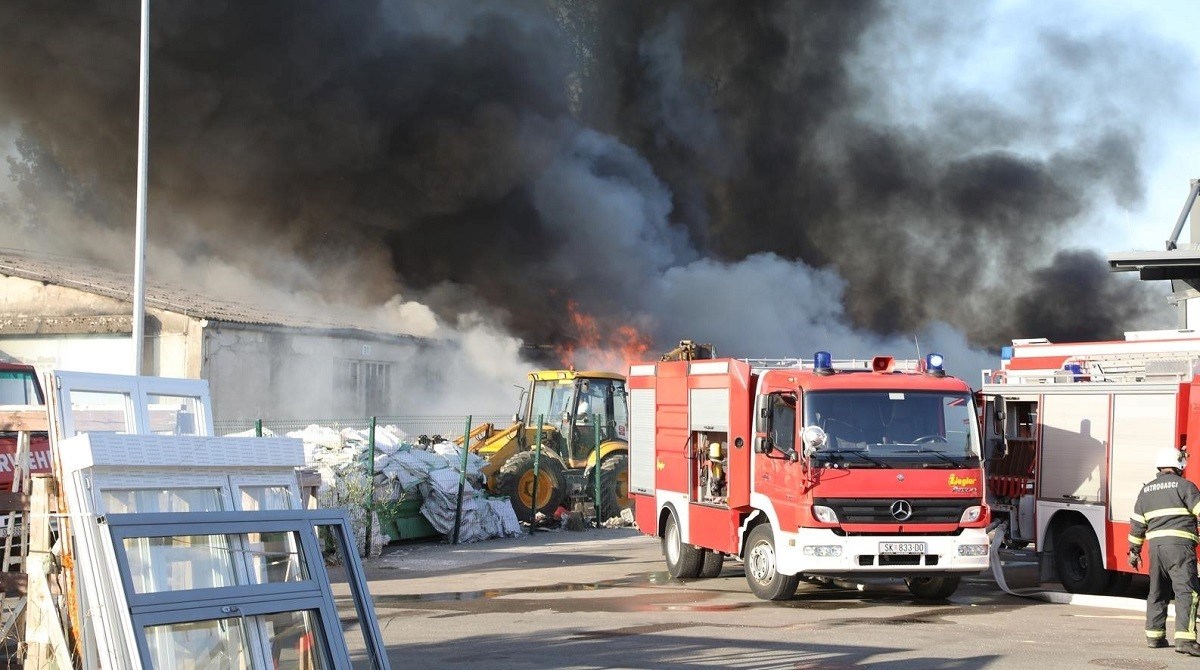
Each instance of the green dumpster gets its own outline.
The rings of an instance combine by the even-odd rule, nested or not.
[[[420,512],[422,501],[418,496],[413,498],[400,500],[378,511],[382,531],[392,542],[397,541],[423,538],[440,535]]]

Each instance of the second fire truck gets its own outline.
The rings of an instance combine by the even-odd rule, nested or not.
[[[834,362],[827,352],[818,352],[811,362],[720,359],[678,360],[632,365],[629,372],[629,488],[639,529],[661,538],[669,574],[680,579],[718,575],[726,556],[742,559],[750,589],[759,598],[777,600],[792,597],[802,575],[901,577],[918,599],[946,599],[956,590],[963,575],[979,573],[988,566],[988,511],[983,500],[982,446],[974,396],[967,384],[945,374],[940,355],[902,363],[883,355],[868,361]]]
[[[1155,477],[1154,454],[1168,445],[1184,450],[1200,443],[1200,340],[1193,331],[1127,332],[1125,341],[1052,343],[1044,339],[1016,340],[1002,352],[1002,368],[985,374],[983,389],[993,416],[997,407],[1007,421],[984,424],[992,439],[1007,438],[1007,454],[989,463],[989,495],[995,517],[1006,523],[1007,543],[1020,547],[1031,545],[1037,550],[1043,581],[1059,580],[1070,592],[1123,594],[1135,572],[1127,563],[1129,521],[1140,487]],[[1200,456],[1194,449],[1184,477],[1200,483]]]

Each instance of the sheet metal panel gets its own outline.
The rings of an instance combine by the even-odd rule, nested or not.
[[[1079,502],[1103,502],[1106,491],[1105,482],[1107,471],[1107,446],[1109,431],[1110,394],[1074,395],[1056,394],[1046,394],[1041,404],[1042,422],[1040,484],[1041,498],[1051,500],[1067,500]]]

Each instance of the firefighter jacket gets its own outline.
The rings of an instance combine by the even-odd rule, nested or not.
[[[1139,552],[1145,540],[1153,544],[1184,544],[1195,546],[1197,539],[1197,517],[1200,513],[1200,491],[1195,484],[1172,472],[1158,474],[1154,480],[1143,486],[1136,500],[1130,523],[1130,551]]]

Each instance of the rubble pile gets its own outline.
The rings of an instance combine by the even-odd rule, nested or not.
[[[357,547],[366,547],[367,512],[362,507],[373,491],[370,549],[371,555],[377,555],[388,539],[382,532],[381,516],[393,515],[402,502],[422,500],[420,511],[437,532],[453,535],[463,461],[462,447],[449,442],[426,445],[412,442],[403,431],[394,426],[376,427],[374,477],[369,477],[370,443],[368,431],[349,428],[340,430],[312,424],[303,430],[286,434],[304,441],[306,461],[320,472],[321,484],[317,494],[318,504],[323,507],[345,507],[349,509]],[[489,498],[484,487],[484,477],[479,470],[486,461],[474,453],[467,453],[459,542],[472,542],[495,537],[519,536],[522,531],[508,498]]]

